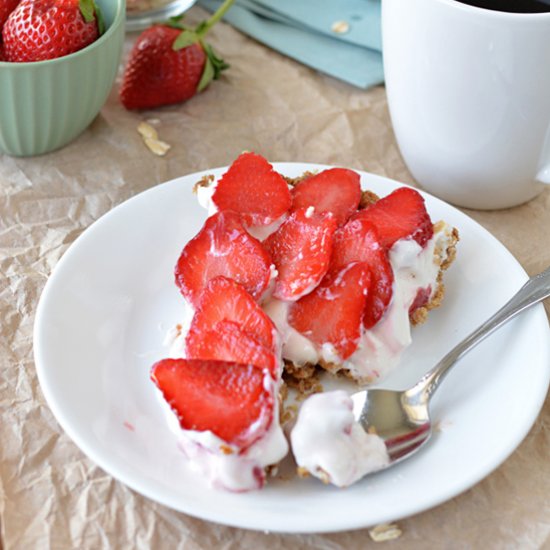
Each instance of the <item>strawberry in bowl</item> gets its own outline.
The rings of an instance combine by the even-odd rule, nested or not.
[[[92,0],[22,0],[9,15],[2,29],[2,34],[5,60],[12,62],[34,62],[58,58],[79,51],[94,42],[104,31],[104,22],[98,5]]]

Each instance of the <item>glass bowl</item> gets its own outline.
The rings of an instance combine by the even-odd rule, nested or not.
[[[194,4],[197,0],[127,0],[127,10],[126,31],[132,31],[141,30],[157,22],[162,22],[170,17],[178,15],[184,12]]]

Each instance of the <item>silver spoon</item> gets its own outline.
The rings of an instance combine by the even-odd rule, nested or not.
[[[429,413],[430,398],[439,386],[453,365],[475,346],[514,317],[528,308],[550,296],[550,267],[543,272],[533,277],[496,313],[454,348],[434,367],[429,371],[410,389],[403,391],[376,389],[370,389],[358,392],[352,395],[354,415],[365,430],[374,431],[384,440],[390,459],[390,466],[410,456],[426,444],[432,433],[432,424]]]

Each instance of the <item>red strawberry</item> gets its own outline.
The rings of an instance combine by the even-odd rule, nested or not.
[[[433,235],[433,226],[425,207],[425,201],[415,189],[403,187],[394,191],[389,195],[379,200],[353,216],[354,219],[365,219],[372,223],[376,228],[380,237],[382,245],[388,249],[398,240],[410,237],[417,241],[420,246],[424,246]]]
[[[261,244],[246,231],[241,222],[239,214],[229,211],[215,213],[207,219],[202,229],[185,247],[182,252],[175,269],[176,283],[186,299],[196,306],[201,293],[210,279],[222,275],[233,279],[242,285],[254,298],[259,299],[269,282],[271,259]]]
[[[209,282],[201,297],[191,324],[190,331],[201,334],[213,329],[221,321],[233,321],[245,332],[252,337],[261,345],[275,352],[275,338],[276,330],[273,323],[249,294],[245,291],[243,287],[232,280],[224,277],[217,277]]]
[[[360,179],[359,175],[351,170],[340,168],[333,168],[321,172],[298,183],[292,190],[292,210],[304,207],[314,206],[316,213],[331,212],[335,215],[338,225],[343,225],[358,207],[361,197]]]
[[[311,293],[305,296],[293,304],[289,311],[289,324],[319,346],[328,343],[332,344],[342,360],[347,359],[357,348],[361,332],[362,320],[371,280],[368,266],[363,263],[351,263],[339,272],[327,275],[321,284]]]
[[[231,362],[177,359],[165,359],[153,365],[151,377],[161,391],[165,399],[177,415],[183,430],[210,431],[224,441],[241,449],[245,449],[261,437],[267,430],[273,419],[274,398],[271,392],[264,387],[265,372],[251,365],[243,365]]]
[[[139,35],[131,51],[128,63],[125,69],[120,94],[121,103],[128,109],[147,109],[182,102],[190,98],[207,87],[211,80],[219,78],[220,73],[229,67],[225,62],[216,55],[211,46],[203,40],[209,30],[223,15],[235,0],[226,0],[218,10],[206,21],[200,24],[194,29],[187,28],[181,22],[181,18],[172,18],[168,24],[155,25],[144,31]]]
[[[14,11],[18,4],[19,4],[20,0],[0,0],[0,31],[1,31],[5,23],[12,11]]]
[[[365,313],[363,321],[366,328],[370,328],[375,325],[384,313],[392,297],[393,273],[386,249],[382,246],[375,227],[368,221],[361,219],[349,220],[345,225],[337,230],[334,236],[333,250],[330,267],[330,271],[338,271],[351,262],[365,262],[369,267],[372,280],[366,302]]]
[[[258,339],[243,330],[237,322],[224,320],[215,324],[212,330],[200,331],[195,328],[189,331],[186,340],[186,355],[190,358],[199,359],[228,361],[251,365],[268,370],[274,379],[277,375],[277,362],[274,353],[261,344]]]
[[[236,159],[218,183],[212,199],[219,210],[233,210],[240,213],[246,225],[268,225],[288,211],[291,204],[291,196],[286,182],[282,176],[273,170],[272,165],[260,155],[250,152],[245,152]]]
[[[4,48],[2,42],[0,42],[0,62],[2,62],[6,61],[6,60],[4,52]]]
[[[95,3],[91,0],[23,0],[9,16],[3,28],[3,37],[6,59],[12,62],[31,62],[57,58],[79,51],[96,40],[103,30],[103,21]]]
[[[336,223],[333,215],[329,213],[320,215],[314,213],[308,214],[307,209],[301,207],[290,215],[275,233],[271,234],[263,243],[270,254],[278,272],[277,282],[272,296],[283,300],[294,301],[312,291],[322,280],[328,269],[332,247],[332,238],[336,228]]]
[[[427,305],[430,299],[432,292],[432,286],[427,287],[418,289],[417,293],[409,309],[409,314],[413,314],[416,310]]]

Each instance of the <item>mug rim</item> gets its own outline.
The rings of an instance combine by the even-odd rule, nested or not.
[[[84,55],[93,50],[100,47],[103,43],[107,41],[120,25],[124,24],[125,14],[126,0],[116,0],[117,4],[117,10],[112,23],[102,35],[92,43],[80,50],[60,57],[45,60],[29,62],[18,62],[0,61],[0,68],[10,68],[16,70],[26,68],[57,64]]]
[[[489,9],[464,3],[459,0],[433,0],[440,3],[465,12],[469,12],[487,17],[505,19],[520,19],[523,21],[537,19],[550,19],[550,11],[546,12],[524,13],[526,12],[513,12]]]

